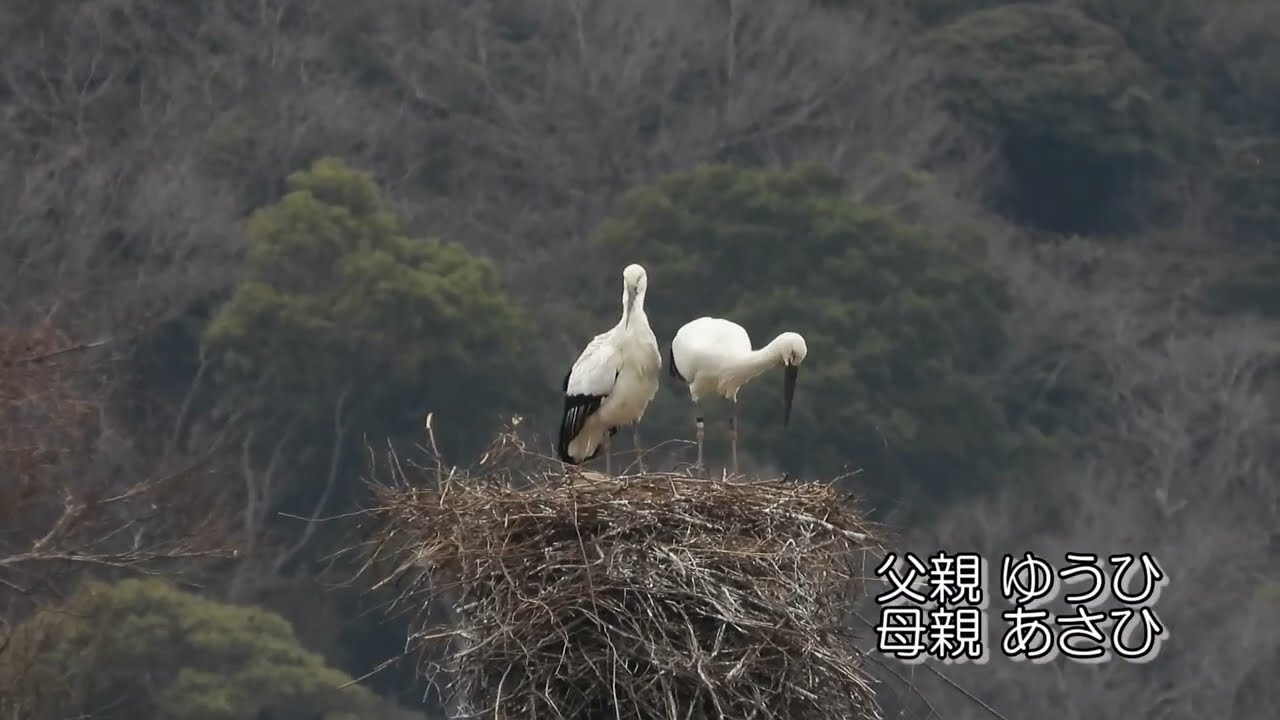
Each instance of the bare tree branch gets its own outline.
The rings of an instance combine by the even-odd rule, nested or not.
[[[206,493],[215,486],[201,483],[199,475],[209,467],[211,454],[181,457],[182,465],[138,470],[125,466],[113,473],[111,453],[105,444],[110,432],[101,409],[103,401],[93,395],[95,363],[84,355],[62,351],[80,346],[49,325],[35,328],[0,328],[0,481],[0,574],[0,580],[9,588],[32,588],[71,564],[148,570],[169,562],[227,555],[216,506]],[[40,362],[25,361],[38,355]]]
[[[1045,464],[1039,477],[1012,484],[997,495],[948,510],[911,534],[904,549],[921,553],[975,551],[991,559],[1028,550],[1058,565],[1066,552],[1153,553],[1171,577],[1155,609],[1184,653],[1167,648],[1149,666],[1160,668],[1156,675],[1115,659],[1105,665],[1087,666],[1059,660],[1030,682],[1023,664],[995,660],[979,668],[951,665],[948,674],[991,704],[1072,720],[1097,717],[1121,702],[1137,717],[1168,717],[1194,714],[1193,707],[1229,706],[1244,678],[1273,659],[1280,635],[1272,620],[1275,604],[1259,597],[1260,587],[1274,571],[1275,528],[1280,526],[1279,454],[1274,440],[1280,430],[1275,370],[1280,362],[1280,335],[1273,326],[1246,318],[1195,322],[1159,293],[1122,280],[1155,272],[1149,254],[1109,252],[1094,265],[1095,251],[1082,241],[1032,260],[1014,250],[1000,260],[1015,289],[1037,313],[1019,326],[1017,353],[1061,347],[1058,377],[1087,383],[1096,424],[1086,449]],[[993,597],[990,644],[995,654],[1006,624],[996,618],[1003,605]],[[939,699],[948,691],[925,678],[916,678],[929,697]],[[959,707],[947,714],[960,720],[985,717],[981,710]],[[999,566],[992,564],[989,591],[998,594]],[[1228,616],[1218,614],[1225,603],[1234,609]]]
[[[273,570],[280,574],[287,565],[307,544],[312,538],[315,528],[336,484],[348,431],[345,417],[347,400],[354,388],[351,384],[341,390],[335,402],[332,417],[332,432],[330,453],[324,487],[309,517],[305,518],[306,526],[298,540],[279,554],[274,562]]]

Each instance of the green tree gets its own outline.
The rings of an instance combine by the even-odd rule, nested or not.
[[[973,122],[989,130],[1000,145],[1010,173],[997,204],[1018,219],[1058,233],[1128,230],[1142,220],[1139,187],[1158,177],[1176,159],[1191,151],[1193,134],[1183,112],[1164,100],[1164,80],[1127,45],[1123,36],[1114,29],[1065,6],[1018,3],[970,13],[934,31],[928,39],[950,68],[949,94],[956,108]]]
[[[1167,86],[1170,91],[1194,90],[1203,79],[1202,74],[1212,70],[1212,63],[1206,58],[1196,56],[1197,36],[1202,30],[1208,5],[1194,0],[1076,0],[1075,4],[1087,16],[1116,30],[1125,39],[1126,45],[1167,78],[1180,81]]]
[[[1215,183],[1225,202],[1224,214],[1236,239],[1244,252],[1211,282],[1206,289],[1207,306],[1212,311],[1226,314],[1253,313],[1270,318],[1280,318],[1280,140],[1266,140],[1243,148],[1226,162],[1215,177]]]
[[[179,590],[162,580],[126,580],[113,585],[89,581],[60,606],[45,609],[16,629],[7,652],[0,655],[0,709],[8,702],[23,709],[23,717],[92,717],[104,720],[150,718],[177,720],[244,720],[269,707],[282,720],[322,717],[326,720],[376,719],[383,703],[343,673],[327,667],[322,658],[302,647],[288,622],[272,612],[217,603]]]
[[[997,6],[1011,4],[1011,0],[907,0],[907,6],[917,18],[929,25],[941,24],[969,12],[975,11]]]
[[[371,177],[335,159],[324,159],[289,177],[289,193],[278,203],[255,212],[248,225],[249,243],[243,278],[206,328],[203,343],[219,358],[223,380],[240,406],[251,406],[257,415],[274,420],[295,419],[325,428],[340,402],[351,424],[370,433],[417,427],[425,410],[436,410],[450,429],[477,436],[468,449],[482,447],[501,411],[518,404],[524,341],[521,311],[503,293],[493,266],[450,241],[408,238],[383,203]]]
[[[990,378],[1006,343],[1002,323],[1008,300],[1004,287],[972,263],[939,245],[924,229],[902,222],[887,211],[848,200],[840,177],[815,164],[753,172],[716,164],[673,175],[626,193],[614,214],[600,226],[595,239],[617,255],[643,263],[650,269],[652,315],[660,341],[667,344],[680,324],[703,314],[724,316],[745,325],[757,348],[785,329],[804,334],[810,351],[802,371],[791,428],[782,429],[780,392],[763,378],[740,394],[743,448],[764,459],[775,458],[789,471],[830,474],[845,468],[863,468],[864,482],[891,495],[914,489],[936,494],[978,484],[999,474],[1018,442],[1004,418],[1000,388]],[[667,415],[674,427],[693,427],[690,421]]]
[[[1241,241],[1270,245],[1275,249],[1280,243],[1280,139],[1268,139],[1247,144],[1225,160],[1214,177],[1215,185],[1226,203],[1225,215],[1236,238]]]

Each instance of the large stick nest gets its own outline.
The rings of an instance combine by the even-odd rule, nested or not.
[[[433,681],[441,668],[453,677],[448,689],[463,716],[502,718],[771,718],[837,720],[880,717],[848,620],[863,589],[865,552],[877,548],[876,530],[849,498],[830,485],[778,480],[703,479],[680,473],[652,472],[609,477],[565,467],[530,454],[512,434],[503,434],[479,466],[465,473],[443,467],[407,469],[391,455],[392,482],[373,484],[378,503],[370,568],[382,568],[382,583],[400,586],[399,605],[416,611],[418,628],[407,647],[424,655],[443,652],[444,663],[422,662],[421,671]],[[443,628],[428,611],[441,598],[457,616]]]

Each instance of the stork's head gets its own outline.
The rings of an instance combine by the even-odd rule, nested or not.
[[[647,274],[645,270],[641,265],[633,263],[627,266],[623,272],[624,287],[631,296],[635,296],[644,292],[647,286]]]
[[[805,340],[800,334],[793,332],[784,332],[777,337],[781,348],[781,360],[784,366],[799,366],[807,356],[807,346]]]
[[[643,297],[647,287],[647,273],[641,265],[632,263],[623,270],[624,290],[624,311],[625,325],[629,326],[630,320],[637,303],[637,299]]]
[[[798,368],[807,356],[807,344],[800,334],[793,332],[783,332],[773,342],[778,349],[780,358],[784,368],[784,425],[788,425],[796,385],[798,377]]]

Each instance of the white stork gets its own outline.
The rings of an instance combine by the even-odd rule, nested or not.
[[[633,424],[635,447],[639,450],[638,423],[657,392],[662,361],[660,349],[643,308],[647,285],[647,273],[641,265],[631,264],[623,270],[623,307],[621,319],[612,329],[593,338],[565,376],[563,387],[565,398],[557,449],[561,461],[577,465],[595,458],[603,445],[606,455],[606,473],[611,473],[610,440],[620,426]]]
[[[788,425],[799,367],[807,355],[807,346],[802,336],[794,332],[783,332],[762,348],[754,350],[748,333],[741,325],[722,318],[701,317],[682,326],[673,338],[669,353],[669,373],[688,387],[692,401],[697,405],[705,398],[718,395],[733,403],[729,424],[733,472],[737,474],[737,396],[741,387],[770,368],[780,365],[784,366],[784,425]],[[699,414],[695,421],[698,450],[697,468],[703,466],[703,417]]]

